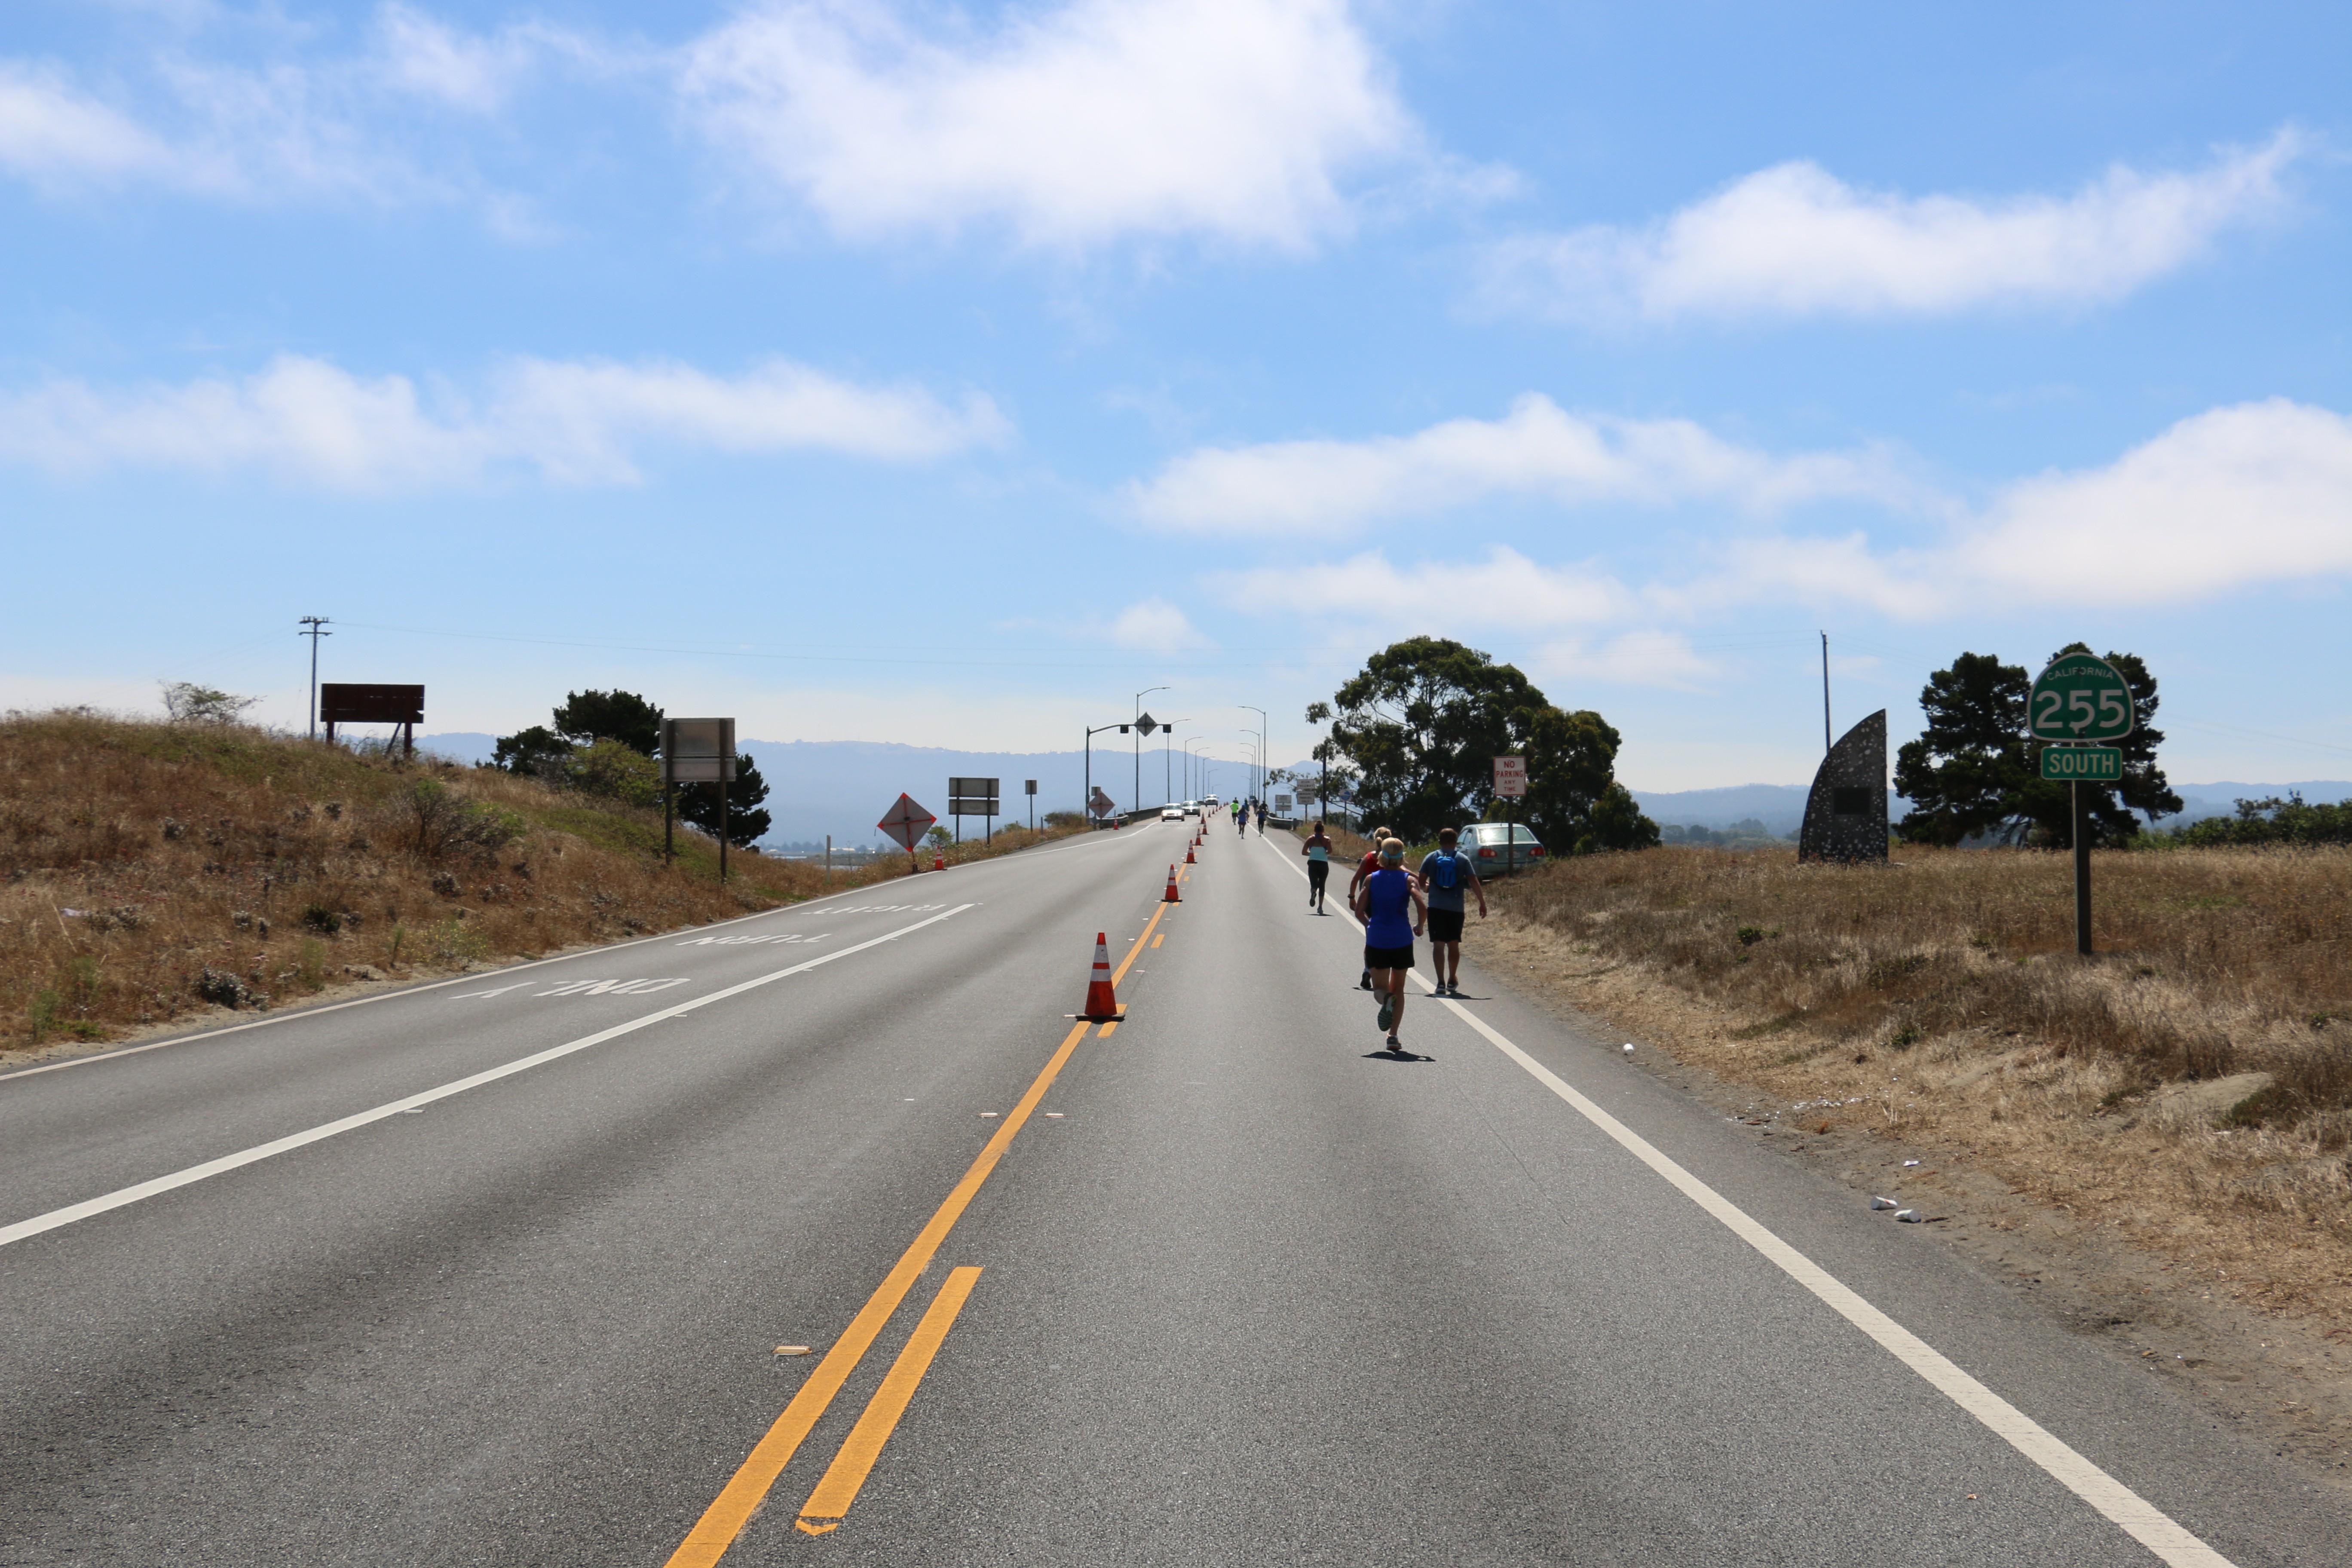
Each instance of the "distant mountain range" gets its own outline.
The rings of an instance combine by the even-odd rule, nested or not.
[[[1023,791],[1025,779],[1038,780],[1035,812],[1079,809],[1086,798],[1087,758],[1084,752],[977,752],[878,742],[822,742],[744,740],[740,747],[753,758],[772,793],[764,805],[773,818],[769,843],[821,842],[829,833],[838,846],[884,843],[876,824],[902,791],[945,819],[950,777],[996,777],[1005,822],[1027,820],[1031,802]],[[1136,804],[1138,754],[1127,747],[1097,747],[1092,753],[1092,781],[1123,808]],[[1164,764],[1159,749],[1147,745],[1140,754],[1141,805],[1160,805],[1164,771],[1170,798],[1184,799],[1182,752],[1177,750]],[[495,736],[456,731],[418,737],[418,746],[457,762],[488,762],[494,754]],[[1213,784],[1229,796],[1244,774],[1241,763],[1217,763]],[[961,826],[966,835],[979,835],[986,826],[981,818],[966,818]]]
[[[1632,791],[1646,815],[1663,825],[1701,826],[1720,830],[1744,819],[1760,821],[1769,832],[1784,835],[1801,826],[1808,794],[1808,785],[1759,784],[1684,792]],[[2352,782],[2318,780],[2286,784],[2261,784],[2229,781],[2173,784],[2185,806],[2180,816],[2163,819],[2169,826],[2210,816],[2234,815],[2236,799],[2261,799],[2299,792],[2308,803],[2338,802],[2352,796]],[[1890,791],[1890,818],[1897,820],[1909,810],[1909,802]]]
[[[903,790],[936,814],[945,811],[950,776],[997,776],[1007,820],[1026,820],[1029,800],[1021,793],[1024,779],[1037,779],[1036,812],[1078,808],[1084,797],[1087,762],[1082,752],[977,752],[878,742],[824,742],[743,741],[770,786],[771,843],[821,842],[828,833],[842,847],[883,842],[875,823]],[[1701,826],[1718,830],[1751,819],[1783,836],[1801,824],[1808,787],[1799,784],[1754,784],[1681,792],[1632,790],[1645,813],[1662,825]],[[2175,783],[2187,808],[2179,822],[2234,812],[2233,800],[2300,793],[2311,803],[2352,799],[2352,782],[2320,780],[2286,784]],[[1093,752],[1093,780],[1123,806],[1135,804],[1136,758],[1132,750],[1106,746]],[[451,732],[419,737],[419,746],[459,762],[488,762],[494,753],[495,738],[486,733]],[[1149,746],[1142,753],[1140,805],[1156,805],[1163,799],[1160,753]],[[1211,785],[1229,799],[1244,778],[1241,763],[1219,763]],[[1171,757],[1166,784],[1172,798],[1183,798],[1182,756]],[[1897,819],[1909,807],[1900,797],[1890,795],[1890,811]],[[966,832],[980,832],[982,822],[967,818]],[[1302,760],[1287,766],[1305,773],[1315,765]]]

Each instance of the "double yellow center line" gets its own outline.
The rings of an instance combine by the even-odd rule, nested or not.
[[[999,1130],[786,1407],[667,1561],[667,1568],[709,1568],[726,1552],[937,1252],[1092,1025],[1076,1023]],[[868,1411],[802,1514],[813,1534],[833,1527],[854,1497],[981,1270],[955,1269]],[[1123,979],[1171,906],[1162,902],[1113,974],[1113,984]],[[894,1383],[900,1384],[894,1405],[885,1405]],[[852,1445],[865,1453],[862,1463],[852,1458]],[[931,1332],[927,1348],[919,1350],[927,1331]]]

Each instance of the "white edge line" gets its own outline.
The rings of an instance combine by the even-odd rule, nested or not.
[[[681,931],[703,931],[784,915],[796,915],[815,910],[826,903],[870,889],[861,887],[773,909],[618,942],[603,944],[503,967],[469,972],[438,982],[414,984],[323,1005],[299,1008],[237,1024],[178,1035],[156,1041],[0,1073],[0,1081],[108,1062],[162,1048],[205,1041],[238,1032],[300,1021],[349,1008],[415,995],[457,984],[487,982],[507,974],[679,938]]]
[[[1458,1002],[1436,999],[1591,1123],[1788,1275],[2025,1457],[2174,1568],[2232,1568],[2230,1561],[1869,1302],[1620,1121]],[[1412,973],[1426,992],[1433,987],[1415,971]]]
[[[968,902],[906,927],[637,1018],[481,1072],[323,1124],[1,1227],[0,1247],[180,1188],[332,1137],[527,1070],[663,1021],[881,944],[976,907]]]

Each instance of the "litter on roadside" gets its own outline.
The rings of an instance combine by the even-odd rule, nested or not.
[[[1883,1196],[1873,1196],[1870,1206],[1873,1212],[1878,1212],[1898,1208],[1897,1201]]]
[[[1916,1209],[1902,1209],[1895,1212],[1895,1217],[1900,1222],[1913,1224],[1922,1223],[1923,1217]]]

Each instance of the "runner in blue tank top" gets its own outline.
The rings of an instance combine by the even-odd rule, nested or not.
[[[1364,961],[1376,994],[1381,996],[1379,1026],[1385,1033],[1388,1050],[1402,1053],[1398,1032],[1407,975],[1413,964],[1412,941],[1422,931],[1427,911],[1423,894],[1402,865],[1404,847],[1402,841],[1391,837],[1381,844],[1377,868],[1365,879],[1354,900],[1354,910],[1366,925]]]

